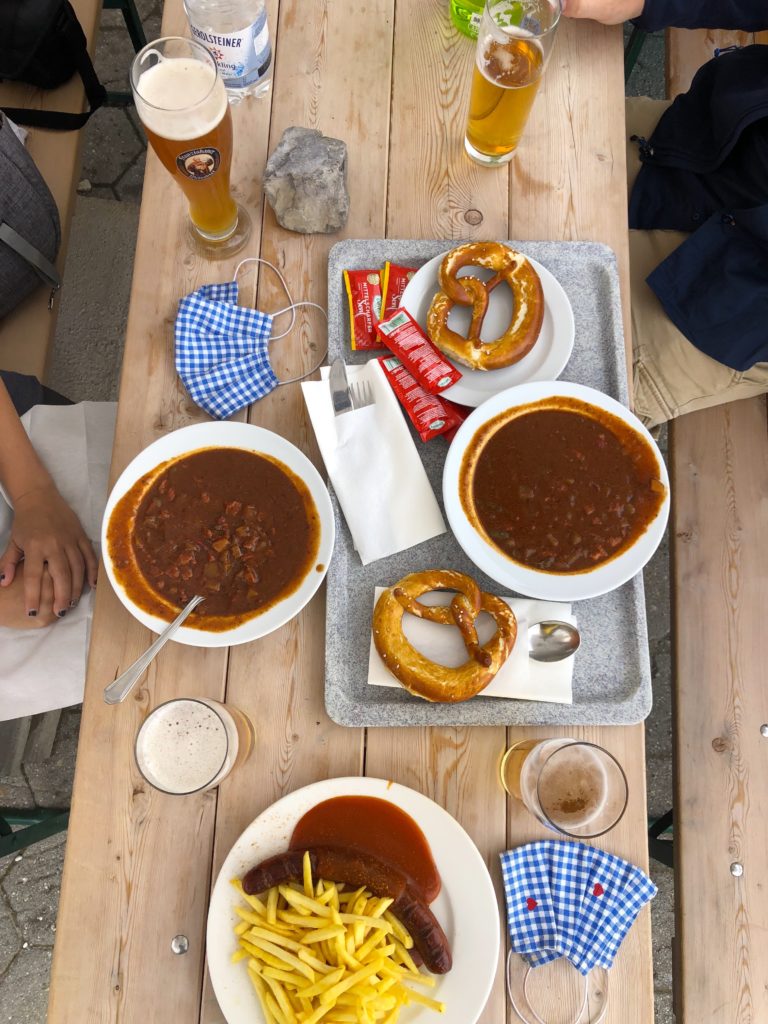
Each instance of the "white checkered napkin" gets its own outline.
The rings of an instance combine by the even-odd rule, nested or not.
[[[272,317],[257,310],[237,305],[238,289],[236,282],[203,286],[180,301],[175,326],[175,355],[177,372],[195,403],[215,418],[222,419],[268,394],[279,384],[268,358],[268,344],[272,328]]]
[[[551,895],[546,843],[535,843],[502,853],[500,857],[507,909],[507,920],[512,950],[519,954],[543,954],[548,950],[554,954],[548,959],[555,959],[561,955],[559,950],[560,938]]]

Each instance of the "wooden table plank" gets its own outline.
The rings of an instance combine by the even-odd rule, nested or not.
[[[679,1019],[687,1024],[740,1024],[768,1020],[768,948],[763,940],[768,911],[764,880],[765,851],[768,847],[768,742],[759,731],[768,718],[768,700],[765,687],[764,621],[768,598],[768,551],[764,536],[768,513],[768,427],[765,398],[756,398],[693,413],[672,424],[673,475],[674,589],[676,699],[684,712],[675,717],[675,831],[677,936],[685,955],[678,957],[676,983]],[[719,953],[728,960],[727,970],[707,970],[708,958]],[[743,875],[735,878],[729,870],[733,861],[743,864]],[[701,636],[718,638],[714,643],[701,643]]]
[[[301,0],[281,0],[270,143],[273,150],[286,127],[300,124],[346,140],[348,147],[348,186],[351,198],[350,216],[343,234],[303,236],[281,229],[268,208],[264,221],[262,252],[285,275],[295,301],[308,300],[327,307],[327,253],[339,237],[380,237],[384,231],[393,15],[394,0],[371,0],[365,18],[350,18],[347,6],[334,4],[307,5]],[[255,758],[220,788],[212,877],[240,832],[259,812],[286,793],[323,778],[363,774],[364,731],[339,727],[328,718],[324,706],[325,588],[297,618],[261,641],[231,650],[227,699],[248,713],[257,728]],[[278,432],[301,448],[322,468],[298,383],[279,388],[250,409],[249,421]],[[278,377],[292,376],[315,365],[327,339],[326,322],[318,310],[300,311],[293,333],[272,347],[272,356]],[[257,304],[265,311],[284,307],[286,300],[278,281],[267,268],[260,269]],[[202,1024],[223,1020],[208,980],[203,995]],[[350,55],[365,52],[365,61],[350,60]]]
[[[204,931],[216,809],[217,791],[182,799],[157,793],[139,775],[132,760],[135,734],[150,708],[176,695],[224,697],[228,655],[226,649],[199,650],[169,643],[126,703],[110,708],[102,702],[102,687],[127,667],[150,644],[152,635],[123,610],[105,578],[97,597],[57,930],[49,1011],[49,1024],[164,1019],[197,1020],[204,960]],[[187,239],[186,200],[151,151],[148,155],[129,313],[112,470],[113,480],[137,452],[168,431],[208,418],[187,397],[174,368],[173,327],[178,299],[201,284],[230,278],[234,264],[205,261],[193,253]],[[265,165],[270,104],[254,104],[245,119],[243,108],[235,112],[234,190],[252,214],[255,228],[248,252],[258,255],[262,191],[252,169]],[[168,3],[163,22],[163,34],[185,34],[187,24],[180,3]],[[169,943],[176,933],[188,934],[191,944],[187,956],[173,956]],[[96,947],[100,955],[84,955],[84,949]]]

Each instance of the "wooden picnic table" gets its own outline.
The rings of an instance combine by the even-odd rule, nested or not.
[[[98,590],[53,965],[49,1024],[161,1021],[216,1023],[223,1021],[205,974],[205,922],[211,882],[240,831],[279,796],[319,779],[362,774],[396,780],[429,795],[460,821],[484,855],[500,892],[498,851],[544,835],[531,816],[507,798],[497,780],[497,760],[509,741],[559,730],[480,728],[347,729],[333,724],[323,705],[325,600],[322,592],[287,626],[257,642],[226,650],[168,645],[125,704],[111,708],[102,702],[102,689],[146,648],[151,635],[127,613],[105,580]],[[474,45],[453,30],[446,0],[267,1],[275,49],[275,77],[271,96],[235,107],[234,184],[255,221],[247,255],[263,255],[281,268],[295,297],[325,303],[327,253],[337,236],[302,236],[282,230],[262,202],[261,177],[266,158],[288,125],[310,126],[347,141],[351,211],[345,234],[352,237],[584,239],[608,243],[617,256],[628,322],[624,114],[621,29],[564,22],[522,146],[508,170],[483,170],[465,158],[462,139]],[[174,371],[173,326],[178,299],[202,284],[230,278],[237,259],[217,265],[194,255],[186,237],[187,206],[178,187],[150,152],[147,162],[120,396],[113,477],[144,447],[164,433],[204,418],[185,393]],[[256,754],[216,790],[187,797],[163,796],[144,783],[133,762],[133,738],[150,708],[180,694],[225,699],[244,710],[256,725]],[[644,733],[641,726],[568,729],[613,751],[626,769],[631,795],[625,818],[598,844],[647,868]],[[610,974],[610,1024],[651,1024],[653,997],[649,910],[642,911]],[[317,458],[299,387],[281,388],[249,410],[248,420],[278,432]],[[502,954],[483,1024],[515,1020],[504,992]],[[257,303],[265,310],[279,308],[283,297],[268,273],[258,285]],[[180,0],[168,0],[162,33],[187,34]],[[173,955],[170,940],[179,933],[190,938],[187,955]],[[311,311],[300,329],[307,343],[319,333]],[[271,353],[280,374],[281,346]]]

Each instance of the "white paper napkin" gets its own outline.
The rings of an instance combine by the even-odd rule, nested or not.
[[[569,604],[539,601],[525,598],[502,597],[513,610],[517,619],[518,631],[516,642],[508,658],[490,684],[482,691],[482,695],[511,699],[524,699],[567,704],[572,703],[572,684],[574,657],[550,664],[532,661],[528,655],[528,625],[547,620],[558,620],[577,625]],[[403,631],[410,643],[429,659],[450,667],[458,667],[467,661],[467,653],[458,629],[432,622],[406,613],[403,617]],[[376,686],[399,687],[400,683],[387,669],[376,650],[371,636],[369,657],[368,684]],[[480,643],[484,643],[494,634],[495,626],[490,616],[482,613],[476,622]],[[435,591],[418,599],[428,605],[448,605],[453,595],[446,591]],[[375,587],[374,606],[385,587]]]
[[[92,613],[93,593],[86,590],[77,607],[59,622],[41,629],[17,630],[0,627],[0,721],[36,714],[82,702]],[[36,451],[53,478],[63,497],[76,513],[98,553],[102,515],[106,500],[117,404],[87,402],[69,406],[36,406],[21,418]],[[0,551],[5,550],[12,520],[12,511],[0,491]],[[110,586],[103,574],[101,586]]]
[[[397,553],[445,532],[446,528],[437,502],[397,400],[375,359],[366,364],[347,366],[348,382],[368,380],[373,390],[376,404],[334,417],[327,367],[321,368],[322,380],[302,383],[303,394],[325,465],[363,564]]]

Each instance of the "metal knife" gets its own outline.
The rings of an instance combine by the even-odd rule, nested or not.
[[[338,357],[331,363],[329,378],[334,415],[338,416],[354,409],[350,393],[345,364],[342,358]]]

